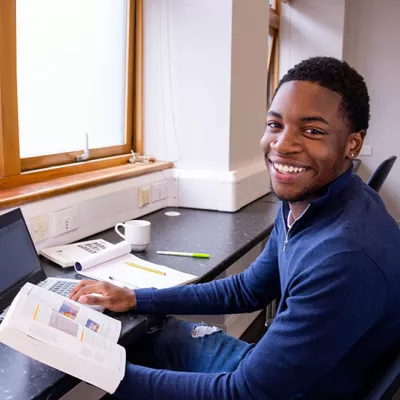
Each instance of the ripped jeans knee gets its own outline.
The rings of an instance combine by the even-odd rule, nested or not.
[[[140,343],[133,351],[142,355],[140,364],[152,368],[191,372],[226,372],[233,371],[253,346],[247,343],[226,334],[220,328],[202,323],[195,323],[170,317],[166,317],[160,324],[148,328]]]
[[[181,334],[185,335],[189,332],[192,338],[200,338],[218,332],[222,331],[220,328],[213,326],[208,325],[203,322],[199,323],[195,323],[183,320],[178,319],[168,316],[162,320],[161,323],[146,328],[145,333],[150,335],[167,330],[172,332],[175,337]]]
[[[218,332],[222,331],[221,329],[214,326],[209,326],[203,323],[201,323],[194,327],[191,334],[192,338],[200,338]]]

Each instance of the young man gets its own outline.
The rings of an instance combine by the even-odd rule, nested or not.
[[[306,60],[296,66],[283,77],[276,92],[267,117],[267,127],[261,143],[274,192],[282,201],[268,244],[255,262],[242,274],[210,283],[161,290],[144,289],[133,292],[107,284],[85,281],[79,284],[71,297],[84,303],[101,304],[115,311],[134,309],[139,313],[214,314],[250,312],[264,308],[271,300],[280,295],[281,299],[275,320],[259,343],[253,346],[218,332],[169,318],[164,327],[144,339],[143,352],[142,366],[128,363],[125,377],[115,395],[123,399],[140,400],[148,399],[193,400],[214,399],[276,400],[293,399],[356,399],[365,394],[390,362],[400,347],[400,233],[396,223],[388,214],[379,196],[352,173],[352,161],[360,151],[369,122],[369,97],[363,78],[346,63],[332,58],[319,57]],[[93,292],[103,294],[104,298],[89,296]]]

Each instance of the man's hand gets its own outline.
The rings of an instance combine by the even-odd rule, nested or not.
[[[71,292],[69,296],[72,300],[77,301],[83,304],[94,305],[99,305],[116,312],[125,312],[136,307],[136,298],[134,292],[127,288],[122,288],[111,284],[107,282],[100,282],[92,280],[82,280]],[[98,294],[102,296],[96,296],[92,294]]]

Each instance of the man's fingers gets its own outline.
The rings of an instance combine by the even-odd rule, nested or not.
[[[89,285],[84,286],[77,290],[71,297],[72,300],[77,301],[81,296],[94,293],[104,295],[106,294],[106,287],[104,283],[100,283],[96,282],[96,283]]]
[[[71,291],[69,295],[69,298],[71,298],[83,287],[90,285],[96,284],[97,282],[98,281],[90,280],[81,280]]]
[[[106,307],[108,301],[105,297],[101,296],[83,295],[78,298],[78,302],[83,304],[92,305],[98,305]]]

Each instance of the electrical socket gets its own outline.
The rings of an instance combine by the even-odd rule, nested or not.
[[[75,206],[70,208],[58,211],[54,214],[55,236],[61,235],[68,232],[75,230],[79,228],[80,221],[79,214],[79,207]]]
[[[150,187],[148,186],[143,186],[145,187],[140,187],[138,191],[138,207],[142,207],[145,205],[150,203],[151,199],[151,194]]]
[[[28,221],[27,221],[29,229],[33,242],[36,243],[46,239],[49,237],[49,215],[43,215],[28,219]]]
[[[154,202],[164,199],[167,197],[167,183],[165,182],[158,182],[160,183],[156,183],[151,186],[152,190],[151,195],[151,201]]]

